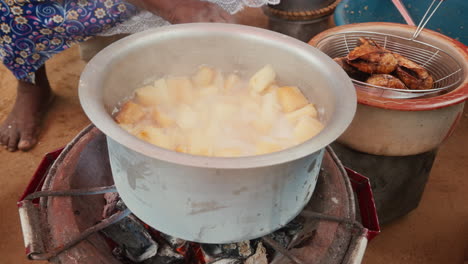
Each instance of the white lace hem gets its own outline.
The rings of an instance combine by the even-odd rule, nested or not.
[[[148,29],[162,26],[171,24],[165,20],[147,11],[141,11],[123,23],[104,32],[97,35],[104,36],[109,36],[121,34],[131,34],[143,31]],[[232,15],[242,10],[245,6],[250,7],[259,7],[268,4],[279,4],[280,0],[201,0],[211,2],[217,4]]]

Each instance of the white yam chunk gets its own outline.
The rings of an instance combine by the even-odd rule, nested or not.
[[[224,83],[224,90],[227,91],[231,91],[233,90],[240,84],[241,80],[239,76],[235,74],[229,74]]]
[[[282,146],[278,144],[270,142],[265,141],[261,141],[256,144],[256,154],[259,155],[266,154],[279,151],[282,150]]]
[[[133,135],[136,135],[136,130],[134,126],[130,124],[119,124],[120,127],[128,132]]]
[[[177,116],[176,122],[179,127],[183,129],[189,129],[193,128],[197,125],[198,121],[198,115],[190,106],[183,104],[185,105],[180,105],[179,109]]]
[[[294,129],[294,137],[297,143],[302,143],[310,139],[318,134],[324,127],[324,126],[320,121],[315,118],[308,117],[304,117],[299,120]]]
[[[261,112],[261,105],[250,97],[245,97],[240,100],[240,107],[239,107],[242,112],[241,117],[245,118],[249,120],[258,116]]]
[[[161,127],[164,128],[166,128],[174,126],[176,123],[174,119],[169,116],[169,115],[162,111],[160,111],[156,108],[153,108],[152,117],[155,122],[156,120],[156,124]]]
[[[146,113],[141,105],[135,103],[131,101],[127,101],[121,108],[115,119],[119,124],[134,124],[139,121],[144,117]]]
[[[273,127],[273,123],[260,119],[256,119],[258,120],[253,120],[250,124],[255,130],[258,133],[262,135],[269,135],[271,132]]]
[[[213,143],[212,139],[201,129],[194,129],[187,135],[189,135],[187,147],[189,153],[193,155],[210,156],[214,155],[213,154],[213,146],[212,148]]]
[[[252,94],[259,94],[268,87],[275,81],[276,75],[275,71],[271,65],[266,65],[256,73],[253,75],[249,81],[249,87]]]
[[[232,104],[221,102],[220,102],[216,104],[215,105],[213,109],[213,121],[217,121],[230,120],[231,118],[238,110],[236,106]]]
[[[203,87],[200,88],[199,92],[201,96],[213,96],[219,94],[223,91],[224,83],[224,77],[221,72],[217,71],[215,74],[213,81],[210,85]]]
[[[263,121],[270,122],[274,122],[278,117],[279,112],[280,108],[277,98],[276,93],[276,91],[273,91],[262,96],[261,117]]]
[[[274,84],[273,84],[269,86],[264,90],[263,90],[262,94],[273,93],[271,92],[276,93],[279,87],[278,85]]]
[[[184,153],[188,153],[188,149],[187,146],[179,144],[179,145],[176,146],[175,149],[176,152]]]
[[[150,143],[160,147],[172,150],[174,147],[174,143],[170,135],[166,134],[163,129],[153,126],[147,126],[143,128],[138,132],[137,137]]]
[[[278,100],[284,112],[287,113],[294,111],[301,108],[305,106],[309,103],[307,99],[302,93],[299,88],[292,86],[283,86],[285,87],[280,87],[277,92]]]
[[[212,84],[216,75],[216,73],[213,69],[206,66],[201,66],[198,70],[196,74],[192,77],[193,83],[198,87],[204,87],[208,86]]]
[[[220,90],[218,89],[220,88],[214,85],[211,85],[200,89],[199,92],[200,96],[204,97],[209,96],[214,96],[218,94]]]
[[[176,104],[191,104],[195,98],[194,97],[195,95],[192,83],[188,78],[171,78],[166,80],[168,89],[171,96]]]
[[[213,81],[213,85],[219,88],[220,89],[222,89],[224,85],[225,82],[223,74],[219,71],[216,71],[215,77]]]
[[[318,114],[317,110],[316,109],[313,104],[307,104],[307,105],[299,109],[292,112],[286,114],[286,117],[291,124],[295,124],[298,120],[304,117],[306,117],[317,118]]]
[[[171,103],[169,94],[165,79],[160,79],[155,82],[153,86],[147,86],[140,88],[135,91],[135,97],[137,101],[141,104],[145,106],[153,106],[162,104],[167,103]]]
[[[242,156],[243,153],[241,149],[239,148],[221,148],[223,149],[219,149],[214,152],[214,156],[221,157],[237,157]]]

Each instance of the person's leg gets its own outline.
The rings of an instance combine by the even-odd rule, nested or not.
[[[18,149],[25,151],[31,149],[37,142],[41,120],[44,114],[48,108],[53,95],[46,75],[45,66],[43,66],[35,72],[36,79],[36,83],[34,84],[23,81],[18,81],[16,100],[12,110],[11,111],[4,122],[0,126],[0,144],[5,146],[10,151],[15,151]]]
[[[4,145],[10,151],[31,149],[36,143],[41,119],[43,114],[48,108],[52,94],[43,65],[48,59],[73,45],[108,29],[113,26],[126,20],[136,11],[134,7],[123,0],[105,1],[94,1],[92,5],[88,4],[89,1],[82,1],[77,4],[75,0],[52,1],[54,0],[34,1],[27,5],[13,1],[0,0],[0,5],[9,7],[0,9],[0,39],[0,58],[5,66],[12,71],[18,81],[16,101],[10,113],[0,126],[0,145]],[[40,11],[48,8],[52,11],[51,15],[46,16]],[[16,13],[15,17],[9,13]],[[35,75],[35,79],[30,78]]]

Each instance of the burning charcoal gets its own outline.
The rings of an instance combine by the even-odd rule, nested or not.
[[[268,264],[268,262],[266,250],[262,243],[260,243],[262,242],[258,243],[257,248],[255,254],[250,257],[246,260],[244,264]]]
[[[125,211],[123,210],[127,209],[127,207],[122,200],[121,198],[118,202],[117,200],[116,209],[119,211]]]
[[[208,262],[214,259],[229,258],[240,258],[245,259],[253,254],[253,249],[250,241],[246,240],[248,241],[243,241],[238,243],[222,244],[201,244],[201,248],[205,258]]]
[[[202,249],[205,253],[210,255],[215,256],[222,254],[223,250],[222,249],[222,245],[218,244],[202,244],[200,245]]]
[[[185,260],[184,256],[178,253],[171,248],[171,246],[167,245],[162,245],[164,246],[160,247],[156,256],[143,262],[142,264],[181,264],[185,263]]]
[[[300,217],[297,217],[286,225],[284,228],[285,233],[289,236],[293,236],[300,232],[303,228],[305,219]]]
[[[173,259],[162,258],[158,257],[154,257],[141,263],[144,264],[184,264],[185,262],[185,260],[178,260],[174,261]]]
[[[186,243],[186,241],[182,239],[174,237],[171,236],[163,233],[160,233],[161,235],[167,243],[169,243],[173,249],[176,249],[181,247],[185,245]]]
[[[104,219],[109,217],[118,211],[122,211],[126,209],[126,205],[125,205],[117,192],[113,192],[111,193],[106,193],[104,194],[104,198],[106,201],[106,205],[105,205],[103,210],[102,217]]]
[[[253,254],[252,250],[253,251],[250,244],[250,241],[246,240],[248,241],[244,241],[237,243],[238,247],[238,251],[240,256],[246,258],[252,255]]]
[[[232,243],[228,244],[201,244],[201,248],[203,253],[207,259],[215,259],[222,258],[239,257],[240,255],[238,249],[238,247],[236,243]]]
[[[297,216],[293,221],[297,224],[295,228],[296,229],[289,230],[288,233],[289,234],[295,233],[292,237],[290,244],[288,245],[288,249],[295,248],[300,248],[307,244],[315,235],[316,230],[318,221],[306,221],[306,218],[303,216]],[[298,229],[296,228],[301,227]]]
[[[125,256],[132,261],[136,262],[140,262],[155,256],[158,250],[158,244],[153,240],[148,232],[140,222],[135,217],[130,215],[122,220],[100,231],[107,237],[115,242],[119,247],[123,249]]]
[[[221,247],[223,251],[222,255],[223,254],[229,256],[238,256],[239,254],[238,247],[236,243],[231,243],[229,244],[223,244]]]
[[[209,263],[209,262],[213,261],[218,257],[222,255],[223,253],[222,245],[218,244],[201,244],[200,247],[202,251],[205,261]]]
[[[163,257],[170,258],[175,260],[179,260],[179,261],[184,259],[184,256],[173,250],[170,246],[166,245],[165,245],[159,249],[157,255]]]
[[[291,237],[287,235],[285,231],[283,229],[279,229],[281,230],[276,231],[270,235],[270,237],[283,247],[286,248],[288,247],[290,242],[291,242]]]
[[[124,250],[123,249],[119,247],[115,247],[112,251],[112,253],[118,260],[122,260],[121,261],[126,259],[125,256]]]
[[[278,243],[285,248],[289,248],[292,238],[302,230],[305,219],[300,217],[297,217],[282,228],[276,231],[269,236]]]
[[[116,205],[120,198],[119,194],[117,192],[113,192],[111,193],[105,193],[104,196],[105,201],[106,199],[106,204],[103,211],[102,216],[103,219],[110,217],[116,210]]]
[[[252,255],[253,254],[253,250],[251,246],[251,241],[247,241],[249,240],[245,241],[239,242],[235,244],[230,244],[236,246],[236,248],[234,252],[234,256],[239,256],[245,258],[246,258]]]

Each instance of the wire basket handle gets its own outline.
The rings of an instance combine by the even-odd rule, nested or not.
[[[433,0],[431,4],[427,10],[426,11],[423,17],[419,23],[411,39],[412,40],[416,39],[420,34],[434,14],[440,6],[444,0]],[[434,7],[433,9],[433,7],[436,1],[440,2]],[[428,15],[429,13],[429,17]]]
[[[392,0],[393,3],[402,16],[406,23],[411,26],[415,26],[415,24],[414,22],[403,3],[402,4],[401,0]]]

